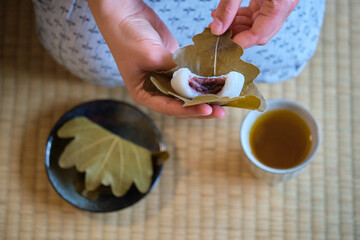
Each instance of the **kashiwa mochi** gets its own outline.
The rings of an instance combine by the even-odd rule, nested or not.
[[[174,73],[171,81],[171,85],[175,92],[180,95],[187,98],[192,99],[197,96],[209,94],[213,94],[222,97],[227,97],[231,98],[239,96],[243,87],[245,81],[244,76],[240,73],[232,71],[225,75],[210,77],[205,77],[194,74],[187,68],[181,68]]]

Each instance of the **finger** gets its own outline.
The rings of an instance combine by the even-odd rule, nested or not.
[[[200,119],[198,120],[209,119],[217,119],[216,117],[210,116],[200,116],[198,117],[177,117],[178,119],[187,120],[193,120]]]
[[[216,105],[212,106],[212,112],[210,116],[212,116],[214,118],[224,118],[226,114],[226,109],[225,111],[224,107]]]
[[[238,10],[236,15],[239,16],[241,16],[252,17],[252,13],[253,13],[249,7],[240,7]]]
[[[235,17],[240,5],[242,1],[243,0],[220,0],[220,2],[214,14],[214,19],[212,23],[211,29],[212,33],[216,35],[220,35],[224,33],[229,27],[233,21]]]
[[[245,31],[250,29],[251,27],[243,25],[238,25],[234,26],[230,26],[230,28],[232,32],[232,37],[233,37],[240,33],[241,32]]]
[[[239,25],[243,25],[251,27],[253,23],[253,19],[251,17],[243,16],[236,16],[233,22],[230,27],[233,26]]]
[[[264,1],[265,0],[251,0],[249,4],[248,9],[251,11],[249,12],[254,12],[260,9],[264,4]],[[265,3],[266,4],[270,3],[270,5],[274,6],[273,4],[277,2],[273,1],[267,1],[267,3]]]
[[[246,48],[256,45],[264,45],[272,39],[281,28],[287,18],[291,12],[297,5],[298,1],[285,1],[280,3],[273,1],[254,1],[256,0],[250,2],[249,9],[253,12],[252,17],[254,20],[252,27],[248,30],[240,32],[233,37],[233,41]]]
[[[213,111],[212,112],[210,115],[206,116],[197,116],[185,117],[181,116],[178,118],[183,119],[214,119],[212,118],[219,119],[224,118],[226,114],[226,112],[224,108],[220,106],[212,106]]]
[[[180,117],[185,118],[197,117],[208,116],[212,114],[212,107],[206,104],[194,105],[196,106],[183,107],[183,102],[179,100],[172,98],[164,96],[151,96],[145,101],[141,103],[154,111],[164,114],[172,116]]]
[[[258,36],[256,36],[252,30],[252,29],[242,31],[239,29],[240,30],[238,34],[237,34],[233,37],[233,41],[239,45],[244,49],[254,46],[258,44]]]
[[[255,20],[251,28],[251,29],[240,32],[233,37],[233,41],[240,45],[245,49],[257,45],[265,45],[280,29],[283,24],[282,18],[277,16],[270,18],[263,15],[259,15]]]

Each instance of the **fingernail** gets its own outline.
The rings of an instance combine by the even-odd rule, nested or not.
[[[221,34],[222,26],[223,26],[221,21],[217,18],[214,18],[214,19],[211,26],[211,30],[213,34],[217,35]]]
[[[212,109],[210,106],[206,108],[207,109],[202,112],[202,116],[208,116],[212,114]]]

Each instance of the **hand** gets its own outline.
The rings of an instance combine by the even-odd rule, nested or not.
[[[166,26],[160,19],[153,10],[140,0],[109,0],[105,1],[89,0],[88,2],[95,19],[102,34],[110,49],[129,92],[134,101],[139,104],[144,105],[153,110],[165,114],[175,116],[181,118],[220,118],[225,115],[225,111],[222,107],[203,104],[190,107],[183,107],[183,102],[174,98],[147,93],[143,88],[143,83],[149,73],[157,70],[168,70],[176,66],[172,59],[172,55],[178,48],[178,44]]]
[[[245,49],[257,45],[264,45],[269,42],[272,38],[281,28],[285,21],[292,11],[298,4],[299,0],[251,0],[249,6],[250,7],[244,7],[238,8],[243,0],[221,0],[218,7],[212,12],[213,22],[210,24],[212,32],[217,35],[224,33],[227,29],[231,29],[233,36],[233,41],[240,45]]]

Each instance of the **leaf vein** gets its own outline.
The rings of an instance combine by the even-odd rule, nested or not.
[[[138,168],[140,172],[140,173],[144,171],[143,170],[141,164],[139,160],[140,160],[138,153],[136,150],[136,148],[135,150],[133,145],[132,147],[135,154],[135,157]]]
[[[87,150],[92,148],[97,145],[111,138],[114,138],[114,136],[110,136],[112,135],[105,137],[104,137],[92,143],[87,146],[82,148],[75,152],[70,156],[68,157],[72,159],[76,156]]]
[[[116,143],[117,142],[115,138],[112,142],[111,146],[109,147],[107,152],[106,153],[105,157],[103,159],[105,160],[101,161],[101,163],[99,169],[100,170],[104,169],[106,164],[109,160],[110,159],[109,156],[113,150]]]

